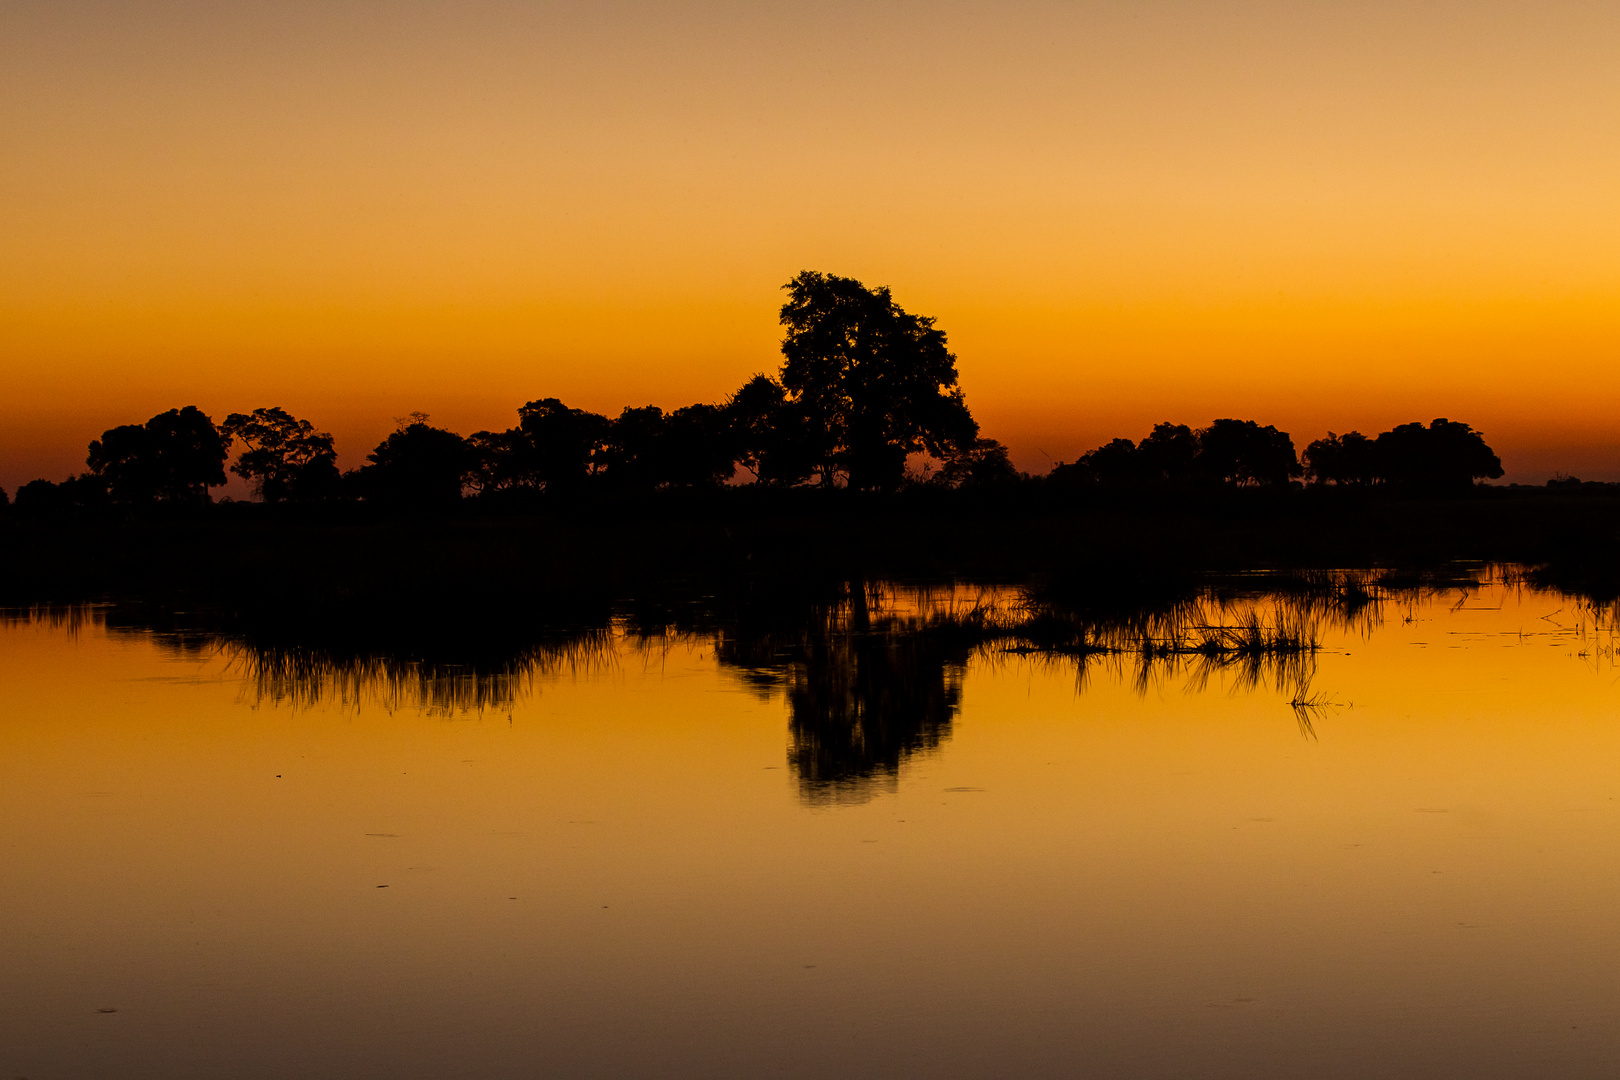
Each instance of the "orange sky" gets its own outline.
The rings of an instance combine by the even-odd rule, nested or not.
[[[546,395],[596,410],[719,399],[752,372],[776,368],[778,286],[805,267],[889,285],[907,308],[937,316],[951,338],[974,413],[1031,470],[1167,418],[1198,424],[1226,414],[1279,424],[1302,445],[1323,433],[1447,415],[1482,427],[1516,480],[1539,481],[1556,469],[1620,480],[1620,209],[1620,8],[1604,3],[1355,3],[773,4],[286,2],[273,5],[9,0],[0,14],[0,486],[81,469],[85,443],[106,427],[191,402],[216,415],[278,403],[334,432],[349,465],[411,409],[464,431],[510,425],[521,402]]]

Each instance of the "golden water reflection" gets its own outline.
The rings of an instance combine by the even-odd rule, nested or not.
[[[1154,612],[1058,614],[1007,590],[861,588],[802,624],[743,620],[697,627],[629,621],[524,647],[497,666],[268,649],[245,638],[139,627],[106,610],[15,618],[0,629],[0,853],[0,936],[0,1068],[15,1076],[990,1076],[1601,1076],[1620,1066],[1620,714],[1611,612],[1497,575],[1478,587],[1360,584],[1348,604],[1344,579],[1267,595],[1260,582],[1230,583]]]

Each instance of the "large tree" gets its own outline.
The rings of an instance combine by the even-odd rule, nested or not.
[[[256,492],[267,502],[274,503],[289,499],[323,498],[335,491],[339,477],[332,434],[316,431],[309,421],[295,418],[279,407],[258,408],[250,414],[232,413],[220,427],[228,438],[241,441],[245,447],[230,470],[252,483]]]
[[[784,287],[790,295],[779,316],[787,330],[780,382],[792,403],[803,410],[813,441],[813,456],[823,484],[841,474],[852,488],[888,490],[903,482],[907,456],[921,451],[940,458],[973,447],[978,431],[958,385],[955,358],[932,318],[908,313],[894,302],[887,288],[869,289],[856,280],[805,270]]]
[[[1211,477],[1233,485],[1282,486],[1303,473],[1290,436],[1271,425],[1260,426],[1255,422],[1227,418],[1215,420],[1209,427],[1197,432],[1200,468]]]
[[[362,486],[368,497],[383,502],[401,504],[440,504],[457,502],[462,496],[464,486],[476,470],[477,462],[470,444],[459,434],[429,425],[425,413],[413,413],[368,456],[369,464],[361,469]]]
[[[210,418],[193,405],[158,414],[142,425],[124,425],[105,431],[100,439],[90,442],[86,461],[93,475],[105,484],[114,502],[135,503],[157,500],[207,502],[209,487],[225,484],[224,466],[231,438],[217,430]]]
[[[1415,489],[1435,491],[1470,487],[1478,479],[1499,479],[1503,474],[1501,462],[1480,433],[1465,423],[1437,417],[1426,427],[1419,422],[1400,425],[1377,436],[1374,449],[1378,473],[1389,484]]]

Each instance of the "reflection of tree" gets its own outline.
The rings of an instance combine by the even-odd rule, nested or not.
[[[789,761],[806,800],[815,804],[860,802],[896,784],[900,767],[912,755],[938,749],[960,707],[962,676],[976,641],[949,614],[898,614],[885,608],[893,597],[858,582],[848,589],[795,609],[789,618],[780,609],[750,610],[716,633],[718,659],[764,696],[782,695],[789,708]]]
[[[809,801],[864,801],[875,786],[894,783],[901,763],[912,754],[934,750],[946,736],[960,705],[965,652],[924,631],[836,633],[805,642],[805,647],[787,666],[785,678],[790,715],[790,762]]]
[[[397,608],[344,622],[307,617],[279,620],[228,613],[117,605],[0,612],[0,621],[44,621],[74,632],[86,623],[149,637],[174,653],[225,658],[253,703],[420,708],[439,715],[492,708],[506,711],[552,675],[616,667],[626,656],[679,641],[712,651],[719,664],[764,697],[787,705],[787,755],[802,797],[812,805],[858,802],[895,787],[908,759],[940,749],[958,716],[966,667],[1035,664],[1074,672],[1081,692],[1092,678],[1110,678],[1147,693],[1176,680],[1190,693],[1219,688],[1243,693],[1270,688],[1293,710],[1303,733],[1338,704],[1332,687],[1314,687],[1317,654],[1325,637],[1369,637],[1383,624],[1389,604],[1423,606],[1465,598],[1481,585],[1476,572],[1455,567],[1415,574],[1334,571],[1236,575],[1161,589],[1113,589],[1100,577],[1036,589],[917,589],[820,580],[677,604],[642,601],[610,613],[578,608],[548,626],[534,626],[524,611],[453,617],[427,605],[414,617]],[[1576,606],[1570,634],[1594,636],[1593,655],[1613,658],[1617,606],[1588,600]],[[1498,586],[1536,585],[1533,577],[1495,578]]]

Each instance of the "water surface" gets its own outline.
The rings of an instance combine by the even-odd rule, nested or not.
[[[1205,601],[1184,625],[1305,624],[1314,648],[1284,655],[1044,649],[929,627],[932,616],[1008,606],[1007,594],[883,589],[795,625],[721,625],[650,635],[619,622],[521,652],[493,667],[311,657],[239,640],[121,624],[116,612],[21,616],[0,627],[0,1073],[14,1077],[1315,1076],[1610,1076],[1620,1060],[1620,695],[1609,612],[1501,580],[1480,588],[1389,590],[1319,610],[1261,595]]]

